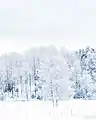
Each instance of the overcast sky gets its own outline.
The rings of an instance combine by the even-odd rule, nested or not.
[[[33,46],[44,45],[52,44],[58,47],[64,45],[68,48],[73,50],[74,49],[78,49],[79,47],[83,47],[87,45],[90,45],[94,47],[96,46],[96,0],[4,0],[0,1],[0,54],[4,53],[5,52],[10,52],[12,51],[21,52]]]

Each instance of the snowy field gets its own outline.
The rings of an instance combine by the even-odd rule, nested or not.
[[[58,107],[53,107],[51,102],[41,102],[37,101],[23,102],[17,101],[19,102],[0,102],[0,119],[3,120],[96,120],[96,101],[90,101],[76,100],[72,100],[70,101],[60,101]]]

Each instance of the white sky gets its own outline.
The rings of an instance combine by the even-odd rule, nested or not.
[[[66,46],[70,49],[76,49],[80,47],[83,47],[87,45],[90,45],[94,47],[96,46],[96,0],[1,0],[0,3],[0,56],[2,53],[15,51],[17,52],[21,52],[33,46],[42,45],[52,44],[58,47],[61,46],[65,45]]]

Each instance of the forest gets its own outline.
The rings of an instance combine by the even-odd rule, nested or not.
[[[45,46],[47,47],[41,46],[43,47],[35,47],[25,52],[22,55],[14,52],[9,54],[5,54],[0,57],[0,100],[5,101],[12,99],[10,100],[52,100],[56,98],[58,96],[59,100],[78,99],[92,100],[96,98],[96,51],[95,49],[88,46],[88,47],[77,50],[71,51],[63,47],[57,49],[56,47],[52,46]]]

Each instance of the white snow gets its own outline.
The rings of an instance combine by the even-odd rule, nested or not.
[[[43,120],[96,120],[96,101],[92,101],[76,100],[72,100],[68,101],[60,101],[58,107],[53,107],[51,102],[47,102],[33,101],[23,102],[19,101],[13,102],[12,101],[8,102],[0,102],[0,119],[3,120],[40,120],[38,119]]]

